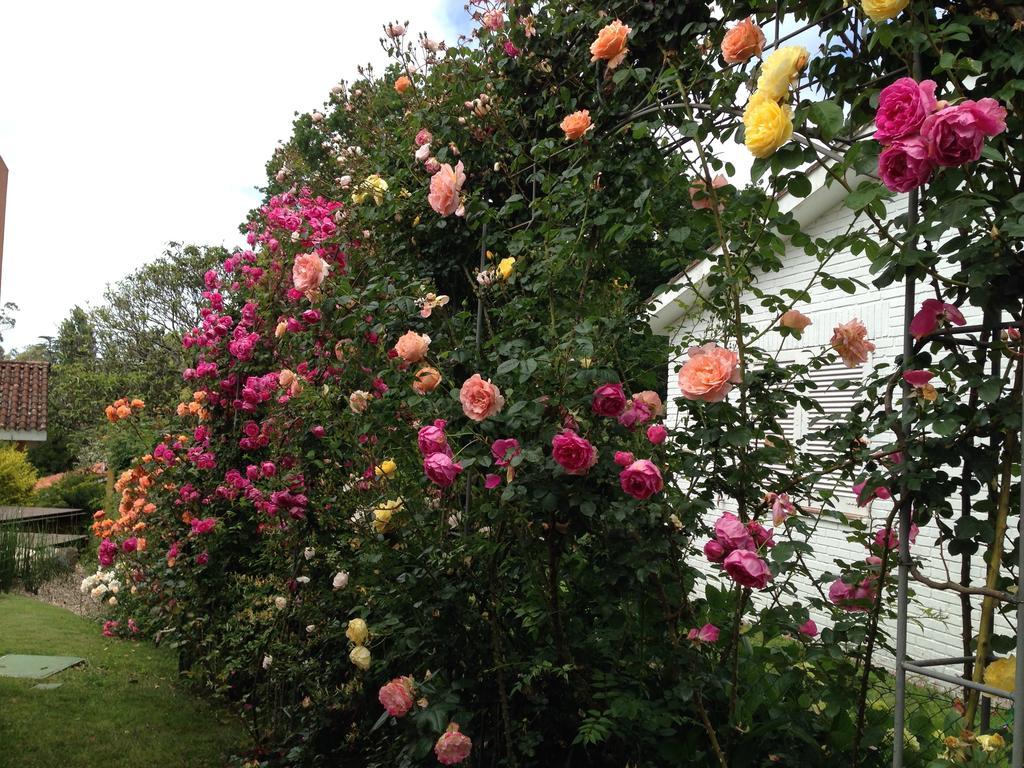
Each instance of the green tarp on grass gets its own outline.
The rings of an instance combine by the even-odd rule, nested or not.
[[[84,663],[85,659],[76,657],[25,655],[10,654],[0,657],[0,677],[43,679],[73,666]]]

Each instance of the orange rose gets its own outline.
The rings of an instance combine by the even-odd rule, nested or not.
[[[404,75],[395,80],[394,87],[395,91],[402,95],[413,85],[411,80],[408,76]]]
[[[726,63],[733,64],[745,62],[754,56],[762,53],[766,40],[765,36],[759,26],[752,21],[751,17],[748,17],[728,30],[722,41],[721,48],[723,57]]]
[[[581,138],[593,127],[591,119],[589,115],[589,110],[581,110],[566,116],[561,122],[560,127],[564,132],[566,140],[574,141]]]
[[[678,378],[681,394],[688,399],[709,402],[719,402],[725,399],[733,386],[742,380],[738,365],[739,359],[737,354],[710,342],[700,347],[694,347],[688,350],[689,358],[679,372]]]
[[[473,374],[463,385],[460,392],[460,399],[465,415],[472,420],[480,422],[497,413],[503,408],[505,401],[498,387],[488,381],[481,378],[479,374]]]
[[[400,337],[396,343],[394,349],[398,356],[408,363],[415,363],[421,361],[426,356],[430,341],[430,337],[426,335],[420,335],[410,330]]]
[[[590,49],[592,56],[591,63],[601,60],[607,61],[609,69],[613,69],[621,64],[628,50],[626,46],[627,39],[631,29],[619,20],[615,20],[600,31],[596,40],[591,44]]]
[[[435,368],[427,366],[420,369],[415,373],[412,387],[417,394],[421,395],[425,395],[435,390],[442,380],[440,372]]]
[[[808,326],[812,324],[811,319],[797,310],[791,308],[780,317],[780,326],[788,328],[797,332],[802,332]]]
[[[689,195],[693,209],[710,209],[712,205],[712,200],[705,180],[698,178],[689,186]],[[718,189],[729,184],[727,178],[721,174],[717,174],[712,181],[712,188]],[[724,204],[719,202],[718,209],[720,211],[724,209]]]

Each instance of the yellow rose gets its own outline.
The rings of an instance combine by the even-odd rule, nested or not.
[[[373,524],[374,529],[379,533],[384,533],[392,528],[391,520],[394,514],[403,508],[403,499],[395,499],[384,502],[373,510],[374,519]]]
[[[787,105],[780,105],[773,100],[762,96],[758,92],[753,95],[748,103],[743,115],[743,121],[745,129],[745,146],[756,158],[765,158],[770,156],[789,140],[793,131],[791,108]]]
[[[976,741],[984,752],[993,752],[1005,746],[1005,741],[1001,735],[997,733],[989,735],[980,735],[976,737]]]
[[[352,194],[352,199],[355,204],[362,204],[371,195],[376,205],[381,205],[383,201],[383,193],[387,191],[389,187],[386,181],[377,174],[372,174],[366,178]]]
[[[366,622],[360,618],[349,620],[346,631],[345,636],[357,646],[362,646],[368,638],[368,628]]]
[[[363,671],[367,671],[370,667],[371,663],[371,653],[365,646],[359,645],[352,649],[349,656],[350,661],[358,668]]]
[[[511,276],[516,259],[513,257],[508,257],[501,260],[498,265],[497,269],[503,279],[507,280]]]
[[[375,473],[376,477],[391,477],[397,470],[397,463],[390,459],[386,459],[379,465],[375,467]]]
[[[986,685],[1009,692],[1013,692],[1015,687],[1016,659],[1013,654],[1004,658],[997,659],[987,666],[984,673],[984,681]]]
[[[764,61],[757,83],[757,92],[777,102],[787,99],[790,87],[795,81],[807,63],[809,55],[807,50],[800,46],[785,46],[776,50]]]
[[[894,18],[909,4],[909,0],[862,0],[862,9],[869,18],[876,23]]]

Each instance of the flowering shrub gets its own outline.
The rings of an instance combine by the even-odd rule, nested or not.
[[[867,556],[816,580],[817,598],[795,600],[794,577],[812,578],[807,563],[820,517],[835,516],[834,485],[856,483],[858,502],[913,503],[919,523],[950,515],[949,439],[966,440],[984,480],[1015,443],[1009,380],[1001,372],[983,392],[991,423],[972,425],[971,397],[985,364],[956,349],[949,362],[924,350],[968,301],[1020,317],[1019,251],[978,223],[989,214],[966,203],[933,214],[975,216],[953,240],[953,267],[930,251],[907,253],[885,219],[886,186],[846,176],[880,167],[875,139],[850,140],[842,154],[819,151],[875,114],[864,94],[910,51],[891,26],[878,27],[876,50],[857,45],[855,66],[840,43],[863,24],[856,8],[821,17],[817,3],[804,10],[828,44],[817,57],[799,46],[776,47],[763,61],[744,110],[736,98],[768,44],[748,15],[777,9],[721,6],[732,30],[707,7],[678,3],[544,4],[530,13],[511,4],[473,0],[476,42],[411,41],[406,24],[388,23],[382,43],[394,61],[385,73],[336,86],[327,108],[296,119],[294,136],[270,159],[267,202],[247,221],[248,246],[207,274],[202,322],[184,340],[196,359],[183,375],[194,395],[177,410],[181,420],[121,482],[120,519],[95,521],[101,565],[122,575],[115,622],[174,639],[187,675],[247,713],[262,764],[718,765],[887,763],[889,712],[869,706],[868,684],[892,590],[892,515],[878,534],[855,522]],[[830,364],[870,366],[876,330],[851,316],[835,327],[832,342],[794,363],[779,362],[778,342],[815,322],[797,309],[816,287],[858,289],[830,263],[844,248],[872,262],[880,283],[926,274],[936,289],[914,324],[916,370],[934,371],[945,387],[941,399],[919,398],[908,381],[905,416],[892,407],[901,372],[881,367],[867,375],[862,406],[792,445],[779,423],[796,406],[816,412],[813,373]],[[943,81],[889,91],[875,121],[890,147],[916,131],[933,137],[930,151],[972,158],[971,172],[995,178],[975,133],[999,142],[994,106],[940,122],[930,97],[949,90]],[[665,422],[664,344],[645,325],[649,297],[696,260],[707,259],[679,380],[678,421]],[[822,162],[864,224],[830,238],[810,238],[778,207],[777,194],[808,195],[807,163]],[[756,277],[779,269],[785,238],[818,261],[810,284],[769,295]],[[712,143],[745,142],[762,186],[735,189]],[[959,199],[965,170],[935,160],[948,171],[928,176],[938,200]],[[754,300],[774,316],[769,329],[754,329],[744,320]],[[958,526],[954,546],[978,545],[987,532]],[[808,104],[801,78],[814,78],[828,98]],[[944,39],[954,56],[978,46],[953,33]],[[927,214],[917,226],[944,232],[949,221]],[[999,353],[1020,360],[1009,338]],[[999,432],[1004,449],[979,440]]]

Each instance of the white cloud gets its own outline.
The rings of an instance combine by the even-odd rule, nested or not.
[[[5,335],[6,347],[23,347],[53,332],[73,305],[99,302],[104,286],[158,255],[168,240],[229,245],[240,244],[237,226],[259,197],[252,188],[265,181],[264,166],[278,140],[288,137],[295,111],[310,111],[325,101],[332,83],[355,76],[357,64],[386,60],[378,43],[382,24],[391,19],[410,20],[410,35],[424,30],[453,42],[464,17],[461,0],[394,0],[373,4],[354,0],[271,2],[264,0],[184,0],[171,4],[113,2],[89,3],[67,1],[50,3],[11,3],[4,11],[4,38],[0,58],[0,153],[11,170],[0,300],[18,302],[17,328]]]

